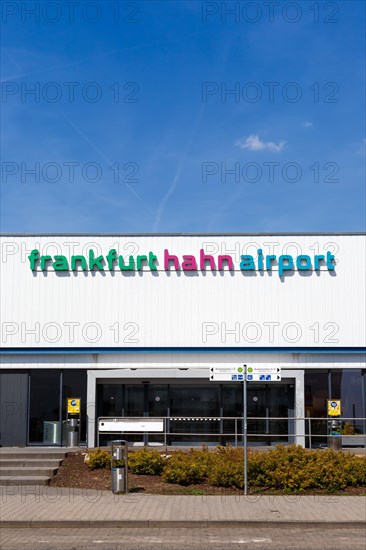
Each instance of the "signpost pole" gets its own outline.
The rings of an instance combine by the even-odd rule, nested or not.
[[[248,476],[247,453],[247,365],[244,365],[244,369],[243,392],[243,442],[244,464],[244,495],[246,496],[248,492]]]

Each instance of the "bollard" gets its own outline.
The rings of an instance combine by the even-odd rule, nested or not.
[[[332,419],[330,423],[330,430],[331,430],[328,437],[328,448],[332,449],[333,450],[341,450],[342,448],[342,439],[340,431],[340,421],[337,419]]]
[[[78,447],[79,445],[79,419],[77,418],[69,418],[67,422],[67,447]]]
[[[128,493],[128,445],[126,440],[115,440],[111,442],[111,464],[112,486],[112,492],[117,494],[120,493]]]

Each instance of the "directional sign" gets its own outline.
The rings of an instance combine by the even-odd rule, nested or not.
[[[209,377],[210,381],[227,381],[240,382],[244,381],[244,369],[242,366],[238,366],[232,365],[234,366],[229,366],[211,367]]]
[[[245,372],[243,366],[231,365],[229,366],[215,366],[210,368],[210,373],[219,374],[223,374],[241,373]]]
[[[281,374],[274,374],[266,373],[260,374],[254,373],[247,373],[247,381],[250,382],[254,381],[269,382],[280,381],[281,379]]]
[[[263,365],[265,366],[251,366],[247,368],[248,375],[249,374],[281,374],[281,368],[279,367],[271,366],[267,366]]]

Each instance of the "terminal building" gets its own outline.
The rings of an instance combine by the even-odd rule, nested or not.
[[[242,445],[244,372],[252,374],[246,385],[249,444],[259,446],[294,443],[313,448],[326,446],[329,427],[328,400],[340,400],[342,440],[345,446],[365,445],[366,430],[365,291],[365,234],[128,234],[122,235],[18,234],[1,236],[1,284],[0,445],[5,446],[64,446],[67,398],[81,398],[80,443],[90,447],[107,444],[122,435],[110,427],[125,419],[123,438],[133,445]]]

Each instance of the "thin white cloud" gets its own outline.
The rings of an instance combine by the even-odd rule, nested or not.
[[[72,122],[69,118],[65,117],[66,121],[73,127],[76,132],[80,134],[91,147],[104,159],[108,166],[112,166],[112,161],[104,155],[104,153],[94,144],[92,140],[88,138],[88,136],[84,134],[78,126]],[[129,184],[125,181],[125,185],[136,197],[147,209],[151,211],[150,207]]]
[[[171,183],[169,187],[160,202],[155,219],[153,231],[157,231],[164,213],[167,202],[170,197],[174,192],[179,183],[184,166],[190,149],[192,145],[194,136],[198,129],[205,106],[202,102],[202,104],[192,128],[189,139],[182,153],[177,166],[175,174]]]
[[[27,78],[34,75],[42,74],[46,73],[50,71],[57,71],[74,66],[86,63],[87,62],[94,61],[97,59],[119,53],[129,50],[136,50],[142,48],[147,48],[151,47],[151,44],[140,44],[142,45],[132,46],[133,47],[120,48],[105,52],[99,54],[84,58],[71,62],[66,63],[56,66],[54,64],[44,68],[33,71],[17,74],[3,78],[0,82],[2,83],[13,80],[17,80],[21,78]]]
[[[267,150],[273,152],[281,152],[286,144],[286,141],[274,142],[270,141],[266,142],[261,140],[258,135],[253,134],[239,139],[234,143],[242,149],[247,149],[251,151],[262,151]]]
[[[307,128],[309,128],[313,126],[313,123],[308,121],[304,123],[304,127]]]

